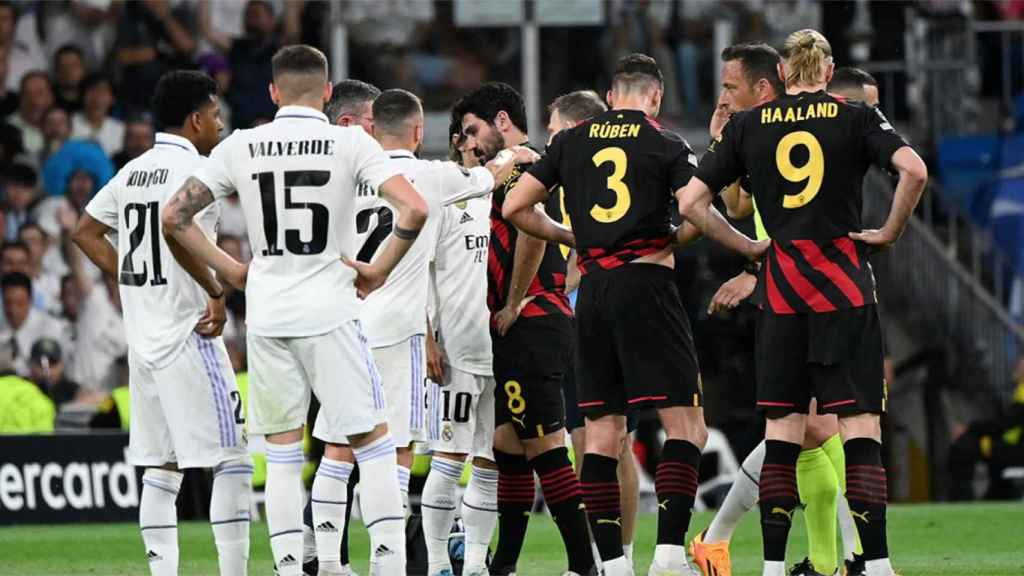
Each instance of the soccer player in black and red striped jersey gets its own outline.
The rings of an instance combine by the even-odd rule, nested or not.
[[[594,568],[578,482],[565,448],[564,411],[561,384],[571,349],[570,306],[565,291],[566,263],[557,245],[521,234],[502,217],[502,204],[528,165],[519,165],[510,177],[494,191],[492,199],[487,298],[490,312],[495,386],[495,422],[494,453],[498,471],[499,542],[489,571],[493,576],[515,572],[534,498],[534,471],[539,476],[546,501],[566,546],[570,574],[586,575]],[[453,116],[461,119],[466,142],[464,154],[476,154],[484,162],[511,146],[528,145],[525,108],[520,94],[505,83],[488,83],[462,98],[453,108]],[[559,221],[563,220],[557,199],[538,207]]]
[[[525,233],[576,246],[582,278],[577,303],[577,342],[576,365],[579,405],[585,416],[586,451],[580,476],[592,532],[607,576],[632,575],[632,568],[622,553],[620,491],[616,470],[620,444],[626,431],[626,410],[643,406],[655,406],[667,434],[655,480],[659,503],[658,536],[651,576],[691,575],[683,546],[697,487],[701,450],[706,440],[699,372],[690,327],[676,287],[672,246],[677,240],[670,221],[672,193],[691,178],[697,159],[684,139],[657,123],[664,86],[661,72],[652,57],[636,54],[619,59],[608,99],[613,109],[555,135],[547,154],[521,180],[504,204],[504,215]],[[565,206],[571,217],[571,231],[534,207],[560,184],[564,189]]]
[[[711,238],[752,258],[768,253],[758,281],[765,305],[759,319],[756,346],[758,404],[768,418],[765,455],[759,490],[766,576],[783,576],[786,544],[792,515],[799,504],[795,469],[800,450],[810,398],[816,396],[819,413],[837,413],[846,456],[847,498],[861,538],[866,576],[892,576],[886,537],[886,481],[881,459],[880,414],[885,411],[886,391],[883,368],[883,345],[872,270],[866,258],[871,250],[886,248],[899,238],[923,191],[927,178],[927,167],[878,110],[828,94],[825,90],[834,70],[829,42],[815,30],[800,30],[787,37],[780,74],[786,82],[786,94],[769,103],[732,115],[720,139],[709,148],[691,182],[678,193],[681,214]],[[749,173],[755,199],[771,241],[755,242],[736,231],[711,207],[713,192]],[[893,169],[900,174],[893,204],[885,225],[880,230],[861,230],[862,179],[870,164]]]

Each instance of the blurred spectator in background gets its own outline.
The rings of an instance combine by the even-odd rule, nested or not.
[[[3,55],[6,60],[6,88],[10,91],[17,91],[21,89],[22,78],[31,70],[47,70],[48,64],[40,43],[16,39],[16,31],[19,20],[18,15],[12,3],[8,1],[0,1],[0,45],[4,48]]]
[[[7,122],[22,131],[22,144],[25,152],[36,158],[44,148],[43,125],[43,116],[54,104],[54,96],[49,78],[46,72],[35,70],[25,74],[21,81],[19,91],[19,106],[17,112],[9,116]]]
[[[6,117],[16,111],[18,106],[18,96],[14,89],[8,88],[6,80],[9,69],[8,56],[9,52],[9,48],[0,44],[0,117]]]
[[[23,225],[19,231],[19,241],[28,248],[29,253],[28,276],[32,279],[33,289],[33,305],[38,308],[56,317],[60,312],[60,278],[66,270],[45,270],[43,262],[45,257],[50,248],[51,240],[50,236],[36,222],[30,222]]]
[[[0,277],[16,272],[28,276],[30,257],[29,248],[18,240],[5,242],[0,249]]]
[[[0,346],[0,434],[20,434],[53,433],[56,410],[53,402],[36,384],[15,374],[13,368],[10,353],[6,347]]]
[[[224,125],[223,135],[232,133],[231,112],[231,108],[227,101],[226,95],[230,86],[231,72],[229,68],[227,59],[221,53],[210,53],[200,58],[197,62],[201,70],[211,76],[217,83],[221,120]]]
[[[127,344],[125,338],[117,284],[114,279],[104,276],[102,282],[95,284],[90,281],[78,281],[82,297],[76,322],[72,328],[75,348],[69,364],[69,375],[86,387],[109,392],[117,383],[116,360],[127,353]]]
[[[70,112],[55,104],[48,109],[43,115],[42,130],[45,144],[39,158],[39,163],[45,168],[46,162],[70,139],[72,128]]]
[[[47,113],[46,132],[48,149],[53,150],[52,155],[44,162],[42,170],[44,191],[51,196],[63,196],[70,186],[73,176],[80,171],[89,172],[93,181],[93,188],[89,191],[88,196],[104,184],[114,175],[114,167],[100,145],[90,140],[69,139],[71,132],[71,123],[66,112],[56,108]]]
[[[82,111],[74,114],[72,122],[72,137],[77,139],[92,140],[99,144],[106,155],[112,157],[121,150],[125,139],[125,124],[109,115],[114,105],[113,85],[109,77],[101,73],[94,73],[85,78],[82,84],[83,102]]]
[[[98,404],[104,399],[105,395],[85,388],[67,377],[62,356],[62,349],[58,341],[48,338],[42,338],[33,344],[30,354],[30,378],[52,401],[59,412],[62,405],[69,403]]]
[[[72,173],[67,186],[64,197],[68,206],[70,206],[76,214],[81,214],[89,200],[99,188],[96,182],[95,176],[87,170],[79,169]]]
[[[35,169],[25,163],[15,163],[8,168],[5,174],[6,211],[4,239],[9,241],[17,239],[19,228],[30,219],[32,209],[40,196],[38,186],[38,176]]]
[[[196,8],[196,14],[202,41],[199,51],[200,55],[213,52],[226,53],[230,50],[234,41],[243,35],[243,23],[247,6],[245,2],[239,1],[230,2],[206,0],[198,0]]]
[[[82,83],[86,73],[86,67],[83,54],[80,48],[74,45],[64,45],[59,48],[54,57],[53,76],[54,92],[56,104],[70,113],[76,112],[82,109]]]
[[[0,122],[0,173],[5,172],[12,164],[17,157],[24,153],[22,142],[22,134],[19,129],[6,122]]]
[[[244,16],[244,36],[233,41],[229,54],[230,86],[226,95],[232,114],[232,124],[234,128],[249,128],[261,121],[267,121],[273,117],[277,107],[270,99],[268,86],[272,79],[271,58],[280,46],[276,31],[277,24],[274,13],[274,5],[264,0],[250,0],[246,5]]]
[[[24,377],[29,375],[29,356],[32,345],[41,338],[51,338],[58,341],[64,341],[65,331],[62,323],[32,305],[33,295],[32,281],[27,275],[17,272],[4,275],[0,280],[0,288],[2,292],[3,308],[6,325],[0,335],[0,346],[6,346],[10,351],[15,371]]]
[[[123,166],[154,146],[155,134],[153,123],[148,115],[138,115],[128,119],[125,123],[123,144],[120,151],[112,157],[117,170],[120,170]]]
[[[120,14],[117,20],[114,59],[120,71],[119,77],[121,85],[130,88],[122,91],[122,98],[125,109],[130,113],[140,112],[149,108],[149,101],[157,82],[163,73],[171,69],[191,67],[191,55],[195,48],[195,40],[183,22],[189,6],[186,2],[177,3],[173,10],[169,0],[146,0],[120,3]]]

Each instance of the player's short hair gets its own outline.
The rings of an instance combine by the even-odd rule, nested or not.
[[[597,93],[591,90],[578,90],[557,97],[549,107],[549,113],[557,111],[562,119],[574,123],[582,122],[607,111],[607,106]]]
[[[423,114],[422,104],[419,98],[410,92],[400,89],[389,89],[381,93],[373,103],[374,129],[393,136],[404,136],[411,127],[409,122],[414,116]]]
[[[191,114],[212,103],[217,94],[217,84],[209,75],[198,71],[179,70],[166,73],[160,79],[155,89],[152,101],[152,107],[158,123],[162,129],[174,129],[182,127]]]
[[[373,85],[357,79],[347,79],[339,82],[334,85],[331,98],[325,106],[324,113],[332,123],[345,114],[357,114],[363,105],[370,104],[381,94],[380,89]]]
[[[778,74],[778,65],[782,60],[778,52],[772,47],[763,43],[744,43],[726,47],[721,54],[721,62],[739,61],[743,69],[744,76],[752,86],[762,79],[767,80],[772,86],[777,96],[785,94],[785,86]]]
[[[471,113],[492,125],[500,111],[505,111],[514,125],[526,134],[528,129],[524,102],[521,95],[510,85],[500,82],[489,82],[461,98],[455,105],[453,109],[453,117],[457,117],[461,127],[462,119],[467,113]]]
[[[293,98],[312,92],[322,90],[328,78],[328,62],[326,56],[317,48],[303,44],[286,46],[278,50],[272,58],[272,73],[273,81],[279,91]]]
[[[819,83],[824,80],[825,65],[832,56],[832,49],[826,38],[820,33],[812,29],[803,29],[792,33],[787,37],[784,43],[783,53],[787,66],[785,82],[787,86],[800,84],[805,85],[811,85]]]
[[[462,164],[462,155],[458,148],[461,146],[464,141],[465,137],[462,131],[462,117],[457,115],[455,109],[451,111],[448,134],[448,144],[449,146],[448,159],[457,163]]]
[[[23,162],[16,162],[7,168],[4,174],[4,179],[6,183],[19,185],[32,188],[36,187],[38,183],[38,173],[32,166]]]
[[[828,85],[828,90],[833,91],[848,90],[853,89],[862,91],[864,86],[878,86],[877,80],[869,73],[862,69],[854,67],[840,67],[834,71],[833,76]]]
[[[661,71],[655,59],[645,54],[635,53],[624,56],[618,60],[614,71],[612,84],[614,91],[619,92],[646,91],[654,88],[663,89],[664,79]]]
[[[11,272],[0,277],[0,291],[6,292],[6,289],[18,287],[23,288],[31,295],[33,290],[31,278],[25,274],[20,272]]]

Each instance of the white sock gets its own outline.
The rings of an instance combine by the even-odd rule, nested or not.
[[[404,517],[408,517],[410,508],[409,503],[409,489],[411,470],[408,468],[401,465],[397,465],[397,477],[401,494],[401,497]]]
[[[302,441],[289,444],[276,444],[268,443],[266,447],[267,475],[265,492],[266,498],[265,504],[268,528],[274,562],[280,576],[302,576],[303,528],[302,516],[303,502],[303,490],[301,476],[304,458]]]
[[[604,562],[602,564],[604,576],[632,576],[633,574],[632,564],[624,555]]]
[[[421,499],[422,525],[428,557],[428,574],[434,574],[445,568],[451,568],[448,552],[448,542],[452,524],[455,516],[456,492],[463,465],[460,461],[446,459],[435,455],[431,462],[431,469],[424,486]]]
[[[214,476],[210,506],[210,519],[216,545],[221,576],[245,576],[247,572],[247,563],[249,555],[251,479],[254,467],[249,457],[243,459],[222,463],[214,469]]]
[[[623,544],[623,551],[624,555],[628,560],[632,566],[633,560],[633,544],[631,543],[629,544]]]
[[[139,512],[140,531],[146,548],[146,554],[152,576],[176,576],[179,561],[176,500],[183,477],[183,473],[155,468],[147,468],[143,476],[143,484]]]
[[[724,501],[706,531],[703,542],[714,543],[730,540],[733,533],[742,517],[757,504],[759,495],[759,480],[765,453],[765,444],[763,440],[747,457],[742,464],[736,480],[730,489]]]
[[[404,517],[402,513],[395,447],[392,437],[387,434],[371,443],[354,449],[355,456],[361,470],[362,484],[360,503],[363,521],[370,535],[371,549],[371,574],[385,576],[404,574],[406,559],[404,529]]]
[[[654,563],[660,567],[673,568],[677,568],[686,565],[686,555],[684,546],[680,545],[657,544],[655,550],[654,559]]]
[[[463,495],[461,515],[465,529],[465,567],[476,568],[485,567],[486,558],[493,533],[498,521],[497,502],[498,471],[473,465],[471,478]]]
[[[839,494],[837,498],[837,512],[838,520],[843,546],[844,559],[852,561],[857,550],[859,542],[857,530],[854,520],[850,511],[849,504],[846,498],[843,494]]]
[[[342,574],[340,546],[345,525],[345,516],[347,505],[347,488],[349,477],[354,467],[351,463],[338,461],[323,457],[319,466],[313,483],[311,497],[314,531],[320,572],[324,574]]]
[[[764,564],[762,576],[786,576],[786,571],[785,562],[779,561],[765,561]]]
[[[865,571],[867,576],[892,576],[894,573],[889,558],[881,558],[883,559],[870,560],[865,562]]]

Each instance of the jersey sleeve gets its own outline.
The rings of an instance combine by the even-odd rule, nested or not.
[[[720,139],[712,143],[700,161],[694,175],[708,186],[713,194],[717,194],[727,186],[745,175],[745,171],[739,156],[738,125],[741,119],[735,116],[732,121],[727,123],[723,131]]]
[[[118,230],[118,221],[119,211],[116,194],[116,187],[120,179],[116,177],[102,187],[86,206],[85,211],[93,218],[114,230]]]
[[[441,205],[445,206],[470,199],[485,196],[492,192],[495,183],[492,173],[485,167],[475,167],[467,169],[451,161],[441,162],[442,187],[441,194]]]
[[[668,154],[670,163],[669,179],[671,187],[673,193],[687,184],[697,168],[697,159],[695,154],[686,141],[680,137],[676,137],[669,140]]]
[[[398,167],[384,151],[377,141],[360,128],[352,128],[350,132],[354,135],[353,150],[350,156],[352,163],[352,172],[359,182],[367,184],[374,192],[378,191],[381,184],[393,177],[400,174]]]
[[[536,178],[549,190],[561,183],[562,181],[559,167],[561,159],[563,144],[566,138],[565,133],[557,134],[544,155],[530,168],[529,173]]]
[[[883,169],[889,169],[893,154],[900,148],[908,145],[904,138],[898,134],[880,110],[876,108],[865,108],[865,115],[866,119],[863,135],[866,153],[871,162]]]
[[[235,139],[234,134],[221,142],[214,148],[209,157],[202,161],[193,176],[209,188],[215,199],[226,197],[236,192],[236,188],[231,178],[230,169],[230,146]]]

